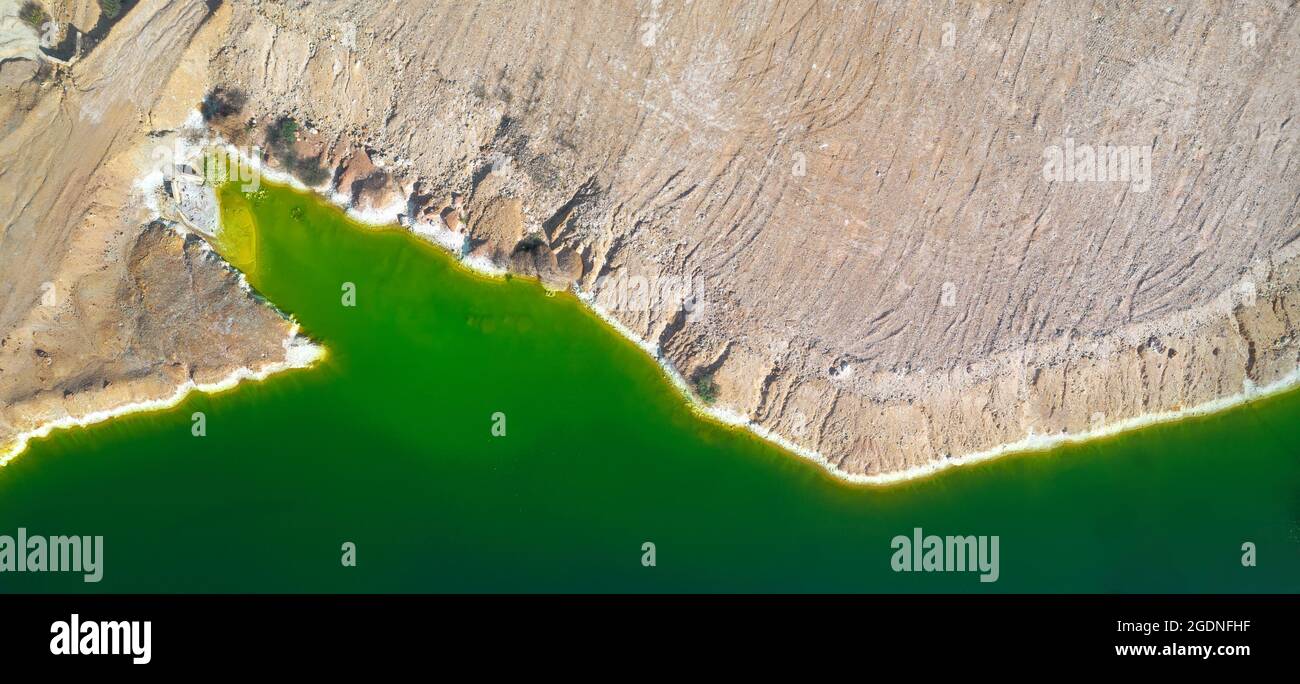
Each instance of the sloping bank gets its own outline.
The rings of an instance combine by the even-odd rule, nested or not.
[[[1294,87],[1297,11],[1281,12],[1259,24],[1255,46],[1235,39],[1247,17],[1225,14],[1212,2],[1188,3],[1172,22],[1165,8],[1137,6],[1095,18],[1063,4],[996,4],[971,12],[904,3],[888,14],[789,0],[749,7],[701,2],[663,12],[646,43],[641,18],[596,4],[407,1],[371,6],[326,0],[303,12],[241,3],[212,69],[222,87],[243,93],[250,107],[215,124],[241,147],[275,141],[284,164],[370,220],[458,221],[472,236],[471,255],[566,288],[572,282],[599,302],[621,279],[704,279],[706,307],[685,316],[681,307],[615,308],[606,312],[664,357],[691,384],[717,388],[715,403],[860,480],[907,476],[1025,446],[1048,444],[1211,408],[1284,385],[1296,367],[1296,236]],[[1043,175],[1043,152],[1070,140],[1085,144],[1152,142],[1149,184],[1054,182]],[[566,26],[561,45],[535,39],[542,26]],[[1080,45],[1123,45],[1119,58]],[[938,44],[946,20],[953,40]]]
[[[61,426],[83,425],[126,413],[173,405],[195,390],[219,391],[239,382],[308,363],[316,351],[295,333],[293,322],[250,294],[239,277],[197,237],[185,237],[160,217],[136,181],[175,126],[181,126],[208,87],[204,71],[230,6],[193,0],[151,0],[133,4],[101,41],[72,64],[55,63],[37,55],[8,55],[0,83],[0,245],[0,463],[8,462],[31,441]],[[5,23],[36,41],[34,25]],[[51,7],[62,23],[75,8]]]
[[[287,373],[215,396],[193,392],[178,410],[138,415],[52,436],[0,472],[0,520],[30,521],[29,531],[82,531],[104,536],[108,562],[102,583],[49,573],[9,577],[0,591],[468,591],[1284,591],[1296,588],[1300,432],[1293,429],[1300,403],[1295,393],[1202,418],[952,471],[944,476],[871,489],[850,487],[748,432],[700,419],[644,351],[600,322],[573,294],[548,291],[530,279],[483,276],[404,229],[361,226],[315,195],[266,184],[258,192],[225,194],[224,210],[241,212],[252,228],[219,241],[248,272],[251,286],[297,316],[305,331],[329,346],[329,355],[311,371]],[[972,534],[996,542],[999,555],[951,572],[895,567],[893,539]],[[358,567],[340,566],[340,543],[358,548]],[[191,434],[191,413],[207,415],[205,437]],[[1258,549],[1256,566],[1243,562],[1246,543]],[[642,564],[653,547],[657,563]]]
[[[1092,414],[1086,428],[1025,436],[1017,440],[884,473],[868,474],[849,471],[809,446],[798,443],[738,412],[702,399],[657,343],[646,339],[623,323],[618,313],[602,307],[596,295],[573,285],[574,294],[596,315],[654,359],[673,386],[699,415],[728,426],[744,429],[818,465],[837,479],[857,484],[884,485],[926,477],[954,467],[980,463],[1006,455],[1050,450],[1065,445],[1102,439],[1144,427],[1212,414],[1288,391],[1300,385],[1300,367],[1281,373],[1289,364],[1286,311],[1300,301],[1290,285],[1300,267],[1300,245],[1295,245],[1243,278],[1243,282],[1264,284],[1265,292],[1237,287],[1223,293],[1208,309],[1186,317],[1228,321],[1235,329],[1233,335],[1209,337],[1188,345],[1216,345],[1210,357],[1220,356],[1219,346],[1244,345],[1249,347],[1246,372],[1256,363],[1267,366],[1273,380],[1257,386],[1245,372],[1240,375],[1241,391],[1166,410],[1151,410],[1126,417]],[[487,277],[507,278],[511,267],[469,250],[465,233],[448,229],[447,221],[412,218],[415,196],[389,202],[387,207],[356,208],[348,194],[338,192],[330,182],[311,188],[288,172],[266,166],[262,159],[244,158],[244,162],[268,179],[317,195],[338,207],[359,224],[376,228],[400,227],[447,251],[471,271]],[[1112,367],[1098,360],[1091,372],[1100,377],[1113,372],[1119,381],[1135,372],[1146,382],[1145,369],[1134,371],[1125,362],[1148,366],[1154,363],[1160,372],[1178,354],[1153,339],[1138,347],[1137,358],[1117,359]],[[1257,340],[1277,336],[1280,340],[1265,348]],[[226,153],[238,156],[240,149],[225,144]],[[1046,385],[1051,381],[1036,377],[1030,383]],[[205,144],[224,144],[211,138]],[[1077,394],[1080,388],[1071,388],[1068,393]]]

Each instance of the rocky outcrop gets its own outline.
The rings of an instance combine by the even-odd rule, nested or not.
[[[168,146],[167,135],[150,136],[146,121],[163,129],[181,124],[211,84],[201,75],[228,9],[214,18],[201,0],[143,0],[90,52],[71,66],[48,67],[48,80],[29,89],[30,99],[0,130],[0,358],[0,461],[10,454],[19,436],[58,421],[75,421],[126,405],[168,400],[181,388],[223,381],[239,369],[264,370],[286,362],[291,323],[243,289],[241,278],[196,237],[186,239],[150,220],[154,212],[130,188]],[[180,207],[198,216],[201,203],[190,197]]]
[[[360,147],[349,151],[339,164],[335,180],[335,192],[344,197],[355,208],[368,213],[381,211],[404,204],[405,200],[403,189],[391,176],[388,172],[373,162],[368,151]]]

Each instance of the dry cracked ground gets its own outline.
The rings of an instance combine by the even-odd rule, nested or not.
[[[288,323],[244,294],[235,275],[195,238],[177,238],[131,188],[149,144],[175,132],[206,95],[211,129],[366,214],[466,233],[469,256],[581,291],[646,341],[714,403],[821,455],[846,475],[891,474],[1037,436],[1084,432],[1150,413],[1188,408],[1287,380],[1299,360],[1297,98],[1300,89],[1300,10],[1294,1],[1147,3],[1079,2],[582,1],[257,1],[142,0],[107,22],[94,2],[45,2],[44,9],[66,28],[59,62],[31,52],[8,0],[0,34],[0,440],[43,421],[168,392],[177,382],[280,361]]]

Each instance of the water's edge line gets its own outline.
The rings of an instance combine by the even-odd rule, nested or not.
[[[698,415],[729,428],[744,430],[794,455],[819,465],[823,471],[839,482],[859,485],[886,486],[923,479],[956,467],[983,463],[1005,456],[1038,453],[1062,446],[1088,442],[1155,425],[1217,413],[1300,386],[1300,367],[1263,388],[1247,383],[1242,392],[1187,408],[1139,415],[1085,431],[1044,435],[1031,434],[1019,440],[982,450],[880,474],[851,473],[841,469],[818,451],[798,444],[736,412],[702,403],[692,393],[686,380],[656,345],[643,338],[597,304],[592,294],[581,291],[575,286],[573,291],[591,313],[651,357],[688,405]],[[363,212],[350,207],[344,197],[330,191],[327,186],[311,188],[289,174],[266,168],[258,159],[245,160],[255,165],[264,176],[273,182],[315,195],[342,210],[349,219],[364,227],[402,230],[431,245],[441,248],[467,270],[482,276],[499,279],[508,274],[507,270],[488,263],[464,257],[439,238],[450,232],[434,224],[417,223],[403,224],[398,216],[406,207],[390,208],[388,215],[373,211]],[[227,145],[228,153],[243,154],[236,147]]]
[[[299,336],[300,326],[294,322],[282,344],[285,349],[285,360],[266,364],[255,370],[248,367],[239,367],[215,382],[199,383],[189,379],[177,386],[171,395],[161,398],[126,403],[113,408],[90,412],[81,416],[68,416],[50,421],[18,435],[7,450],[0,453],[0,467],[6,466],[24,452],[33,440],[45,438],[57,430],[94,425],[125,415],[167,410],[179,406],[193,393],[214,394],[230,390],[247,381],[259,382],[284,371],[312,367],[328,355],[325,347]]]
[[[0,467],[4,467],[25,452],[31,441],[47,437],[56,430],[88,426],[130,414],[167,410],[180,405],[192,392],[214,394],[232,389],[245,381],[260,382],[279,372],[310,367],[327,357],[327,350],[324,346],[300,335],[301,327],[291,314],[285,318],[292,325],[281,344],[286,354],[283,360],[265,364],[256,369],[245,366],[238,367],[220,379],[209,383],[197,383],[191,378],[178,385],[171,395],[162,398],[131,402],[78,416],[70,415],[43,423],[34,428],[17,434],[11,441],[0,445]],[[162,187],[166,176],[155,169],[145,169],[131,184],[131,192],[140,193],[144,205],[152,215],[149,220],[166,220],[173,231],[183,237],[189,234],[191,226],[176,224],[165,218],[156,196]],[[234,146],[204,137],[192,146],[178,139],[177,153],[182,154],[214,144],[225,144],[226,148],[240,154]],[[195,109],[180,129],[201,132],[203,125],[199,109]],[[243,272],[222,259],[226,267],[237,273],[241,289],[250,294],[254,294]],[[201,231],[197,231],[202,237],[204,249],[220,256],[208,241],[212,238]],[[269,300],[259,303],[283,315],[282,311]],[[221,230],[221,213],[218,205],[216,218],[217,230]],[[181,160],[173,159],[174,164]]]
[[[1030,434],[1019,440],[982,450],[880,474],[865,474],[843,471],[817,450],[802,446],[734,411],[701,403],[691,391],[683,376],[656,345],[641,337],[597,304],[593,296],[574,287],[573,292],[591,313],[623,337],[647,353],[695,414],[724,426],[744,430],[822,468],[828,475],[841,482],[863,485],[891,485],[922,479],[952,468],[986,462],[1004,456],[1036,453],[1067,445],[1087,442],[1150,426],[1220,412],[1300,386],[1300,367],[1263,388],[1247,383],[1242,392],[1183,409],[1139,415],[1086,431],[1048,435]],[[499,279],[508,275],[508,270],[458,254],[446,241],[448,231],[432,224],[417,223],[403,224],[399,218],[406,205],[390,207],[383,211],[359,211],[326,186],[310,187],[290,174],[266,167],[259,159],[247,157],[240,149],[219,139],[212,144],[222,144],[230,154],[239,156],[268,180],[316,196],[339,209],[356,224],[373,228],[394,228],[409,233],[423,242],[441,248],[464,268],[476,274]],[[286,361],[269,364],[257,371],[241,367],[216,383],[198,384],[187,380],[169,398],[132,403],[80,417],[61,418],[19,435],[10,450],[0,453],[1,467],[23,452],[29,441],[46,436],[56,429],[89,425],[123,415],[172,408],[180,404],[192,391],[213,393],[231,389],[245,379],[260,380],[283,370],[309,367],[325,356],[325,348],[313,344],[314,357],[301,365],[289,360],[288,347],[297,336],[297,322],[286,341]]]
[[[1001,457],[1037,453],[1068,445],[1085,443],[1139,430],[1151,426],[1218,414],[1254,401],[1281,394],[1300,386],[1300,367],[1262,388],[1250,385],[1248,390],[1232,395],[1211,400],[1189,408],[1138,415],[1086,431],[1048,435],[1030,435],[1020,440],[988,449],[930,463],[887,474],[871,476],[848,476],[849,481],[876,484],[888,484],[924,478],[952,467],[982,463]]]
[[[703,404],[695,398],[684,378],[656,347],[640,337],[593,302],[590,295],[578,295],[599,318],[651,356],[696,412],[724,426],[746,430],[804,459],[814,462],[835,479],[851,484],[881,486],[897,484],[923,479],[951,468],[987,462],[1000,457],[1037,453],[1072,444],[1084,443],[1138,430],[1150,426],[1219,413],[1256,400],[1283,393],[1300,386],[1300,367],[1280,379],[1263,387],[1249,385],[1240,393],[1212,400],[1188,408],[1139,415],[1086,431],[1045,435],[1031,434],[1019,440],[990,448],[882,474],[850,473],[839,468],[818,451],[794,443],[783,436],[733,411]]]
[[[1187,408],[1140,415],[1084,431],[1046,435],[1031,434],[1019,440],[990,448],[881,474],[863,474],[844,471],[816,450],[793,443],[787,438],[733,411],[701,403],[691,391],[686,380],[656,345],[641,337],[597,303],[592,293],[584,292],[574,286],[573,292],[589,311],[614,331],[649,355],[692,410],[700,416],[729,428],[742,429],[796,456],[814,463],[837,481],[858,485],[884,486],[919,480],[958,466],[979,464],[1004,456],[1038,453],[1062,446],[1093,441],[1154,425],[1217,413],[1300,386],[1300,367],[1264,388],[1247,384],[1242,392]],[[488,264],[481,264],[458,254],[441,239],[438,226],[422,223],[402,224],[396,215],[387,217],[352,210],[343,199],[323,188],[311,188],[284,174],[268,174],[272,181],[316,195],[341,209],[350,219],[362,226],[387,228],[404,231],[425,243],[440,248],[466,270],[478,275],[496,279],[504,278],[507,270]]]

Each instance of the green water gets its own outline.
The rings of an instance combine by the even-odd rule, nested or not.
[[[4,573],[0,591],[272,592],[659,591],[1297,591],[1300,584],[1300,394],[1255,402],[1221,415],[1150,428],[1104,441],[950,470],[937,477],[888,488],[849,486],[747,434],[699,420],[642,351],[618,337],[569,295],[548,296],[535,282],[492,280],[468,274],[443,252],[402,231],[358,228],[312,197],[272,187],[240,217],[240,196],[223,197],[232,230],[224,250],[248,272],[251,283],[330,349],[326,362],[213,396],[193,396],[180,407],[53,434],[0,471],[0,533],[104,535],[104,582],[94,586],[68,574]],[[889,540],[916,527],[935,534],[999,535],[1000,580],[982,585],[973,573],[894,573]],[[192,437],[190,414],[207,413],[207,436]],[[1258,566],[1242,567],[1242,542],[1257,544]],[[356,543],[357,567],[342,567],[340,546]],[[356,283],[356,307],[341,306],[343,282]],[[642,567],[642,543],[656,544],[656,566]],[[492,436],[493,413],[506,414],[506,437]]]

